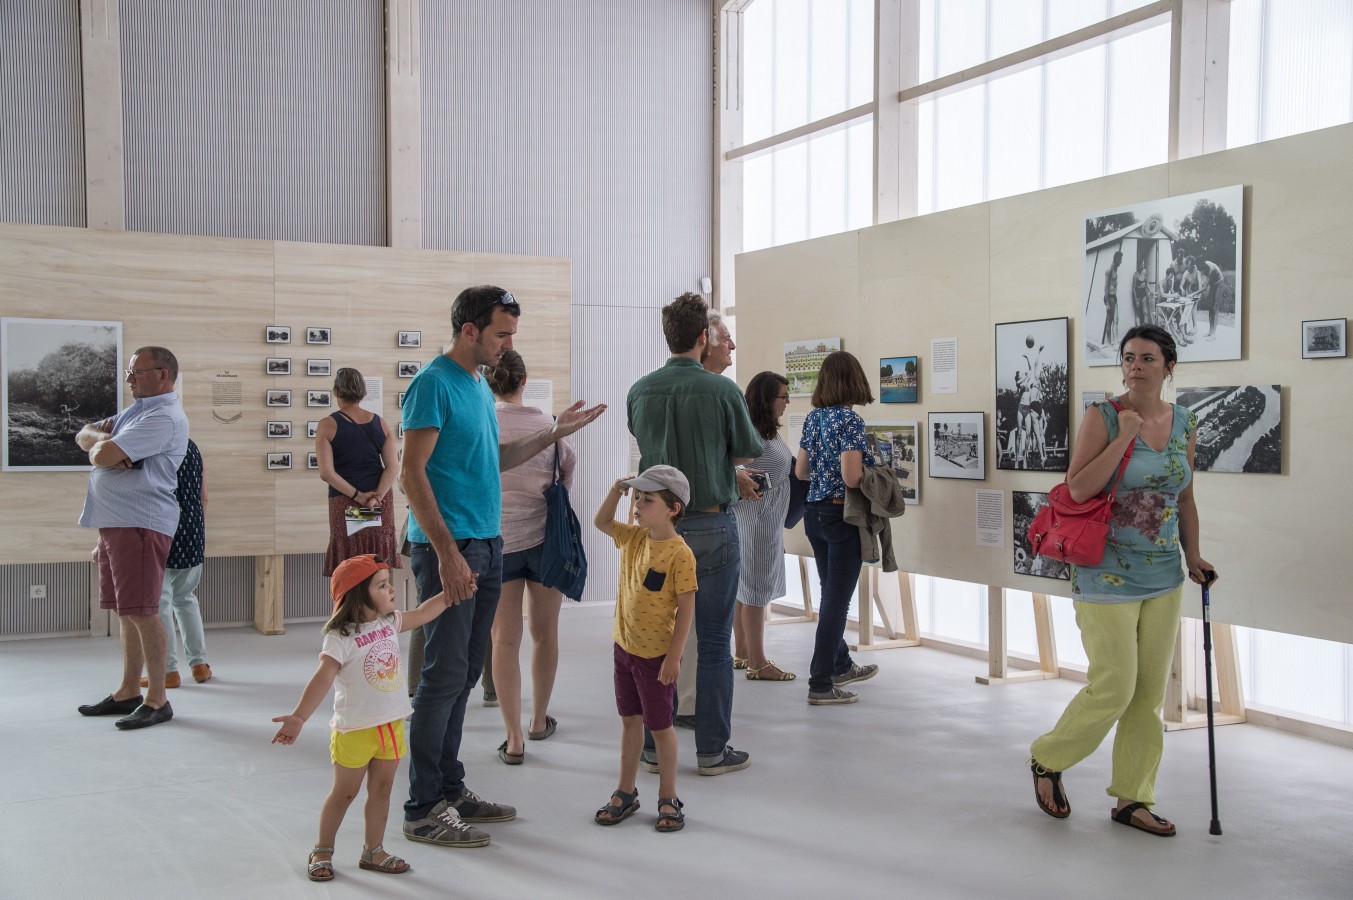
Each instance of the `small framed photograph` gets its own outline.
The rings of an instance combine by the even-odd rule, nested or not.
[[[399,378],[413,378],[421,367],[421,363],[416,361],[399,361],[397,365],[398,366],[397,373]]]
[[[332,405],[332,392],[329,390],[309,390],[307,393],[307,407],[328,407]]]
[[[267,454],[267,468],[270,470],[283,470],[292,468],[292,454],[289,452],[271,452]]]
[[[865,428],[867,437],[873,437],[876,450],[875,465],[888,467],[901,489],[905,502],[910,505],[919,504],[919,463],[918,424],[915,420],[891,423],[866,423]]]
[[[1302,321],[1302,359],[1327,358],[1341,358],[1347,356],[1346,339],[1346,319],[1334,319]]]
[[[317,435],[318,424],[319,424],[318,420],[312,420],[307,422],[307,439],[314,439]]]
[[[266,427],[266,434],[268,438],[272,439],[292,437],[292,423],[289,421],[268,421]]]
[[[317,326],[307,326],[306,331],[306,343],[313,345],[327,345],[331,343],[331,330],[329,327]]]
[[[919,361],[917,356],[900,356],[880,359],[880,403],[917,403],[919,395]]]
[[[985,412],[941,412],[928,414],[928,423],[931,436],[929,459],[929,475],[933,478],[945,478],[985,480]]]
[[[1069,564],[1047,556],[1035,556],[1027,534],[1029,528],[1038,511],[1046,503],[1047,493],[1036,492],[1012,491],[1012,540],[1014,573],[1069,581]]]
[[[270,357],[266,359],[265,370],[268,375],[291,375],[291,358],[286,358]]]
[[[312,359],[307,359],[307,375],[312,376],[329,376],[331,373],[331,359]]]
[[[319,468],[317,452],[312,451],[307,453],[307,469],[316,470]]]
[[[405,428],[402,422],[397,424],[397,439],[401,440],[404,436]]]
[[[402,348],[421,348],[421,331],[397,331],[397,347]]]
[[[291,407],[291,390],[267,390],[265,396],[265,405],[269,407]]]
[[[265,327],[265,343],[280,343],[287,344],[291,343],[291,326],[269,325]]]
[[[407,392],[403,391],[399,391],[396,396],[397,406],[398,409],[402,409],[404,405],[405,397]]]

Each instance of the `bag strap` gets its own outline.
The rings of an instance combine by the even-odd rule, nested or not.
[[[553,465],[553,483],[558,485],[561,481],[561,470],[559,456],[559,443],[557,440],[553,445],[554,450]]]
[[[1127,449],[1119,466],[1113,482],[1113,486],[1108,495],[1109,500],[1112,501],[1116,495],[1117,488],[1121,482],[1134,451],[1136,441],[1135,437]],[[1116,400],[1111,397],[1109,401],[1117,412],[1121,412],[1123,408]]]
[[[366,437],[368,441],[376,451],[379,457],[382,451],[381,448],[364,428],[344,412],[340,410],[335,412],[335,415],[341,416],[356,428],[362,434]],[[380,416],[373,413],[373,422],[380,422]],[[382,467],[384,467],[382,456]]]

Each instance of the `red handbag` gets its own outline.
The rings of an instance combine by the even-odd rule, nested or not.
[[[1075,565],[1096,566],[1101,562],[1105,550],[1116,491],[1131,458],[1135,443],[1135,438],[1123,457],[1111,490],[1080,503],[1075,501],[1066,482],[1059,483],[1049,492],[1046,504],[1040,508],[1026,534],[1033,553]],[[1116,401],[1110,400],[1119,413],[1123,409]]]

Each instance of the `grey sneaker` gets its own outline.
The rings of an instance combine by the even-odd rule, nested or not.
[[[738,751],[728,745],[725,750],[723,757],[719,760],[710,764],[698,764],[698,774],[705,776],[713,776],[744,769],[750,766],[750,754],[744,751]]]
[[[640,763],[640,767],[650,774],[660,774],[659,765],[655,758],[651,759],[646,755],[641,752]]]
[[[517,814],[515,807],[487,802],[467,788],[462,788],[461,795],[450,805],[463,821],[476,823],[503,822],[513,820]]]
[[[842,674],[832,676],[832,683],[838,687],[867,680],[877,674],[879,667],[875,664],[863,666],[852,664],[851,669]]]
[[[673,716],[673,722],[674,726],[693,730],[696,726],[696,717],[693,715],[678,715]]]
[[[417,820],[404,820],[403,831],[405,839],[458,848],[474,848],[489,845],[490,835],[465,823],[453,808],[443,799],[425,817]]]
[[[808,704],[813,705],[834,705],[856,703],[859,699],[858,694],[834,686],[828,691],[808,691]]]

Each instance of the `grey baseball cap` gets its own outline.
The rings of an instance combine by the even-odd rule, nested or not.
[[[648,491],[668,490],[675,494],[684,506],[689,504],[690,491],[688,481],[684,474],[676,468],[665,465],[656,465],[649,468],[634,478],[623,483],[637,490]]]

